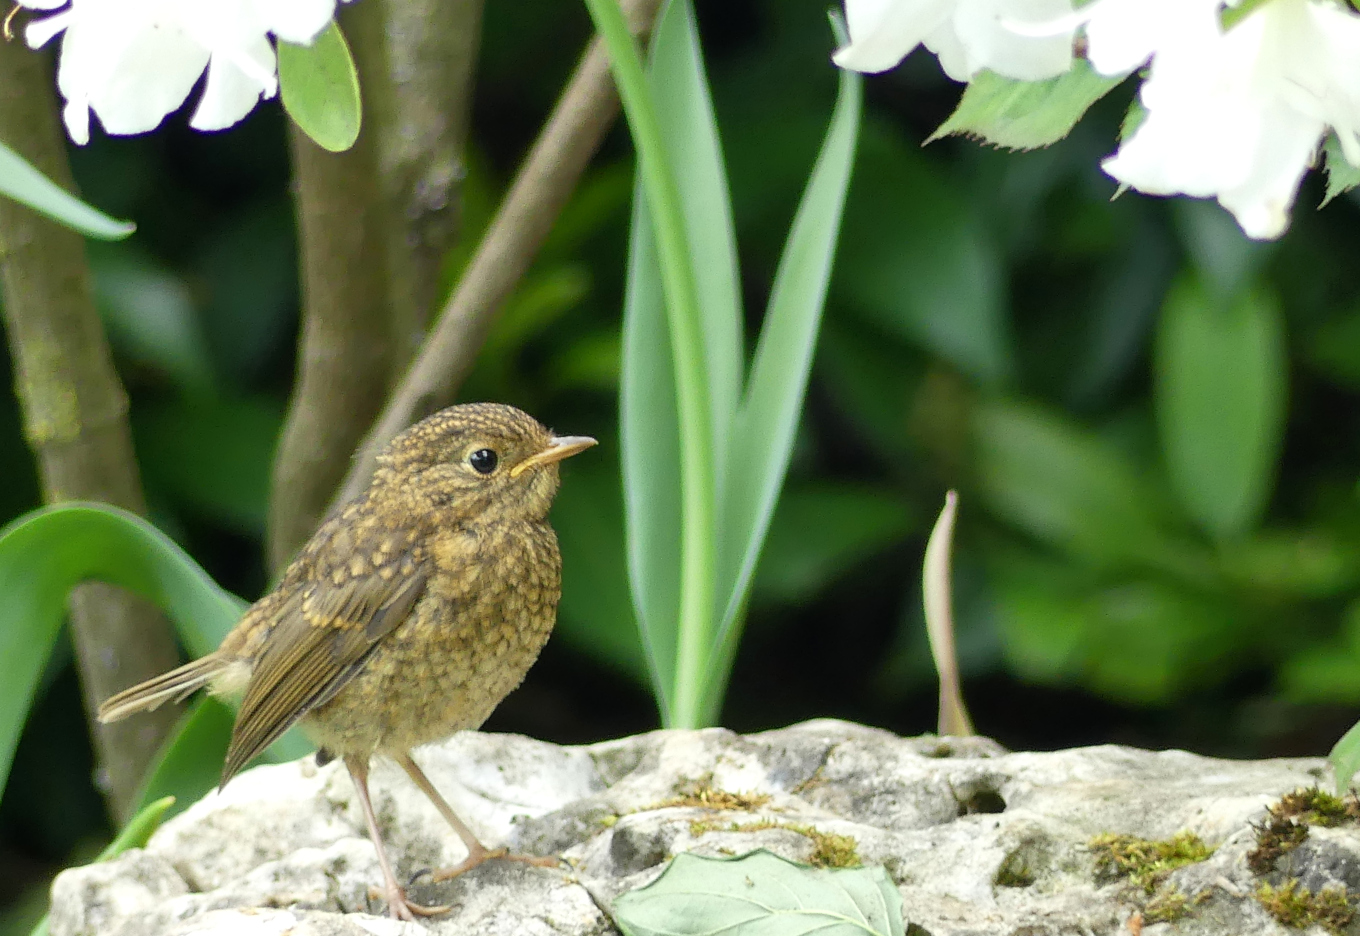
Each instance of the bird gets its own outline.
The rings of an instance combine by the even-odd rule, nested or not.
[[[399,884],[380,835],[368,790],[369,761],[376,755],[394,759],[460,836],[469,854],[458,866],[434,873],[444,880],[498,857],[542,865],[555,861],[486,848],[456,814],[412,758],[412,749],[479,726],[531,668],[555,624],[562,562],[548,513],[559,485],[559,462],[596,444],[589,436],[556,436],[525,412],[504,404],[475,403],[450,406],[409,427],[384,447],[367,490],[333,510],[282,575],[276,587],[249,607],[215,652],[110,697],[97,712],[101,722],[113,722],[208,687],[214,694],[241,697],[218,789],[296,722],[318,744],[318,764],[340,757],[348,768],[381,869],[389,915],[405,921],[449,910],[413,903]]]

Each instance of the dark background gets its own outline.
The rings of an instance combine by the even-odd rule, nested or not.
[[[963,495],[955,583],[965,693],[978,729],[1014,749],[1114,742],[1244,757],[1324,753],[1353,720],[1360,697],[1360,514],[1356,500],[1357,394],[1360,389],[1360,225],[1349,197],[1315,213],[1322,185],[1306,181],[1291,232],[1276,245],[1250,245],[1217,205],[1121,196],[1099,169],[1135,89],[1128,82],[1095,107],[1067,140],[1045,151],[1010,155],[962,139],[920,144],[951,111],[960,91],[919,51],[895,72],[868,80],[866,117],[838,263],[790,479],[763,561],[722,724],[746,732],[829,715],[914,734],[934,729],[935,689],[919,608],[919,569],[926,534],[948,486]],[[283,114],[271,101],[231,132],[193,134],[180,113],[146,138],[94,140],[71,155],[85,198],[140,227],[129,243],[89,245],[103,311],[125,383],[153,518],[230,590],[252,599],[266,586],[261,551],[270,457],[293,377],[298,296]],[[518,403],[561,431],[596,434],[604,445],[569,466],[555,520],[564,545],[566,588],[558,637],[486,727],[564,742],[587,742],[657,726],[625,594],[616,419],[619,323],[631,179],[630,146],[617,127],[460,396]],[[1159,310],[1173,281],[1227,276],[1265,291],[1282,307],[1289,341],[1288,416],[1272,495],[1253,542],[1273,547],[1207,581],[1111,553],[1095,558],[1039,522],[1013,492],[1086,519],[1077,484],[1046,476],[1046,464],[1114,462],[1114,482],[1127,476],[1167,515],[1176,540],[1220,559],[1236,548],[1199,532],[1167,482],[1153,408],[1153,343]],[[755,332],[788,223],[825,127],[835,89],[824,1],[700,0],[698,7],[731,176],[750,334]],[[51,664],[0,806],[0,933],[23,931],[56,868],[91,855],[108,837],[68,648]],[[584,7],[546,0],[488,4],[464,207],[465,243],[480,231],[590,34]],[[12,394],[0,395],[0,523],[37,506],[39,495]],[[1018,468],[988,455],[975,430],[983,411],[1050,427],[1033,476],[995,479]],[[466,256],[466,243],[448,258],[450,283]],[[1086,532],[1117,546],[1119,529]]]

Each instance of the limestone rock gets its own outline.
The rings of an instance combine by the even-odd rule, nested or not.
[[[317,769],[308,761],[252,769],[167,823],[146,846],[109,862],[66,871],[53,883],[52,936],[212,936],[462,934],[569,936],[616,933],[607,910],[618,894],[654,880],[674,853],[740,854],[762,846],[791,860],[883,864],[899,886],[912,936],[1032,936],[1128,933],[1144,921],[1146,934],[1290,934],[1255,898],[1262,883],[1346,892],[1360,906],[1360,825],[1313,828],[1302,842],[1258,874],[1249,863],[1268,806],[1290,790],[1330,784],[1330,771],[1321,759],[1238,762],[1109,746],[1044,753],[1009,753],[987,739],[908,738],[844,722],[822,720],[744,737],[722,730],[658,732],[584,747],[559,747],[519,737],[466,733],[416,753],[431,778],[485,843],[562,859],[559,870],[495,861],[439,886],[417,878],[412,898],[452,910],[416,925],[392,922],[370,892],[381,878],[348,777],[338,763]],[[395,766],[378,762],[371,773],[374,804],[402,878],[463,858],[460,841]],[[1206,858],[1138,882],[1117,876],[1101,863],[1093,839],[1112,834],[1159,841],[1192,832],[1214,851]]]

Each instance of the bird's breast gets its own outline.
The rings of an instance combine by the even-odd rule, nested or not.
[[[351,682],[330,702],[314,711],[311,718],[319,741],[336,753],[401,752],[481,724],[501,700],[521,682],[553,629],[560,590],[560,560],[555,537],[547,524],[517,524],[452,531],[428,543],[431,565],[427,587],[406,620],[381,642]]]

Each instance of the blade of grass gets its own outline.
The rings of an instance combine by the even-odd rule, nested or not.
[[[620,417],[626,524],[626,551],[631,595],[663,724],[670,726],[674,700],[680,595],[681,543],[676,533],[682,525],[680,478],[680,433],[673,363],[650,215],[640,177],[635,186],[623,324],[623,349],[620,382]]]
[[[104,240],[121,240],[131,235],[136,229],[135,224],[111,218],[67,192],[4,144],[0,144],[0,192],[63,225],[88,237]]]
[[[740,632],[741,612],[788,466],[818,334],[856,149],[862,97],[862,78],[842,70],[837,103],[822,148],[795,217],[777,272],[747,391],[734,423],[725,485],[719,546],[720,628],[716,658],[729,661]],[[718,706],[726,675],[713,669],[706,695],[706,711]]]
[[[957,492],[947,492],[945,505],[929,538],[923,562],[923,596],[928,639],[939,680],[938,734],[942,736],[972,736],[974,732],[962,695],[955,644],[951,586],[952,578],[952,543],[958,503]]]
[[[610,51],[611,65],[638,154],[639,172],[650,213],[666,313],[675,378],[680,447],[680,570],[676,654],[667,723],[675,727],[693,727],[699,722],[702,688],[713,629],[715,477],[712,420],[702,312],[686,234],[680,194],[649,84],[637,50],[616,0],[585,0],[596,27]],[[624,447],[637,444],[637,439],[625,430]],[[644,621],[644,627],[664,626]],[[637,501],[629,496],[630,508]]]
[[[648,74],[665,150],[675,175],[691,267],[694,273],[705,348],[713,437],[714,463],[719,472],[719,488],[730,426],[740,401],[744,365],[740,282],[731,201],[719,134],[703,60],[692,0],[670,0],[654,33],[648,64]]]

